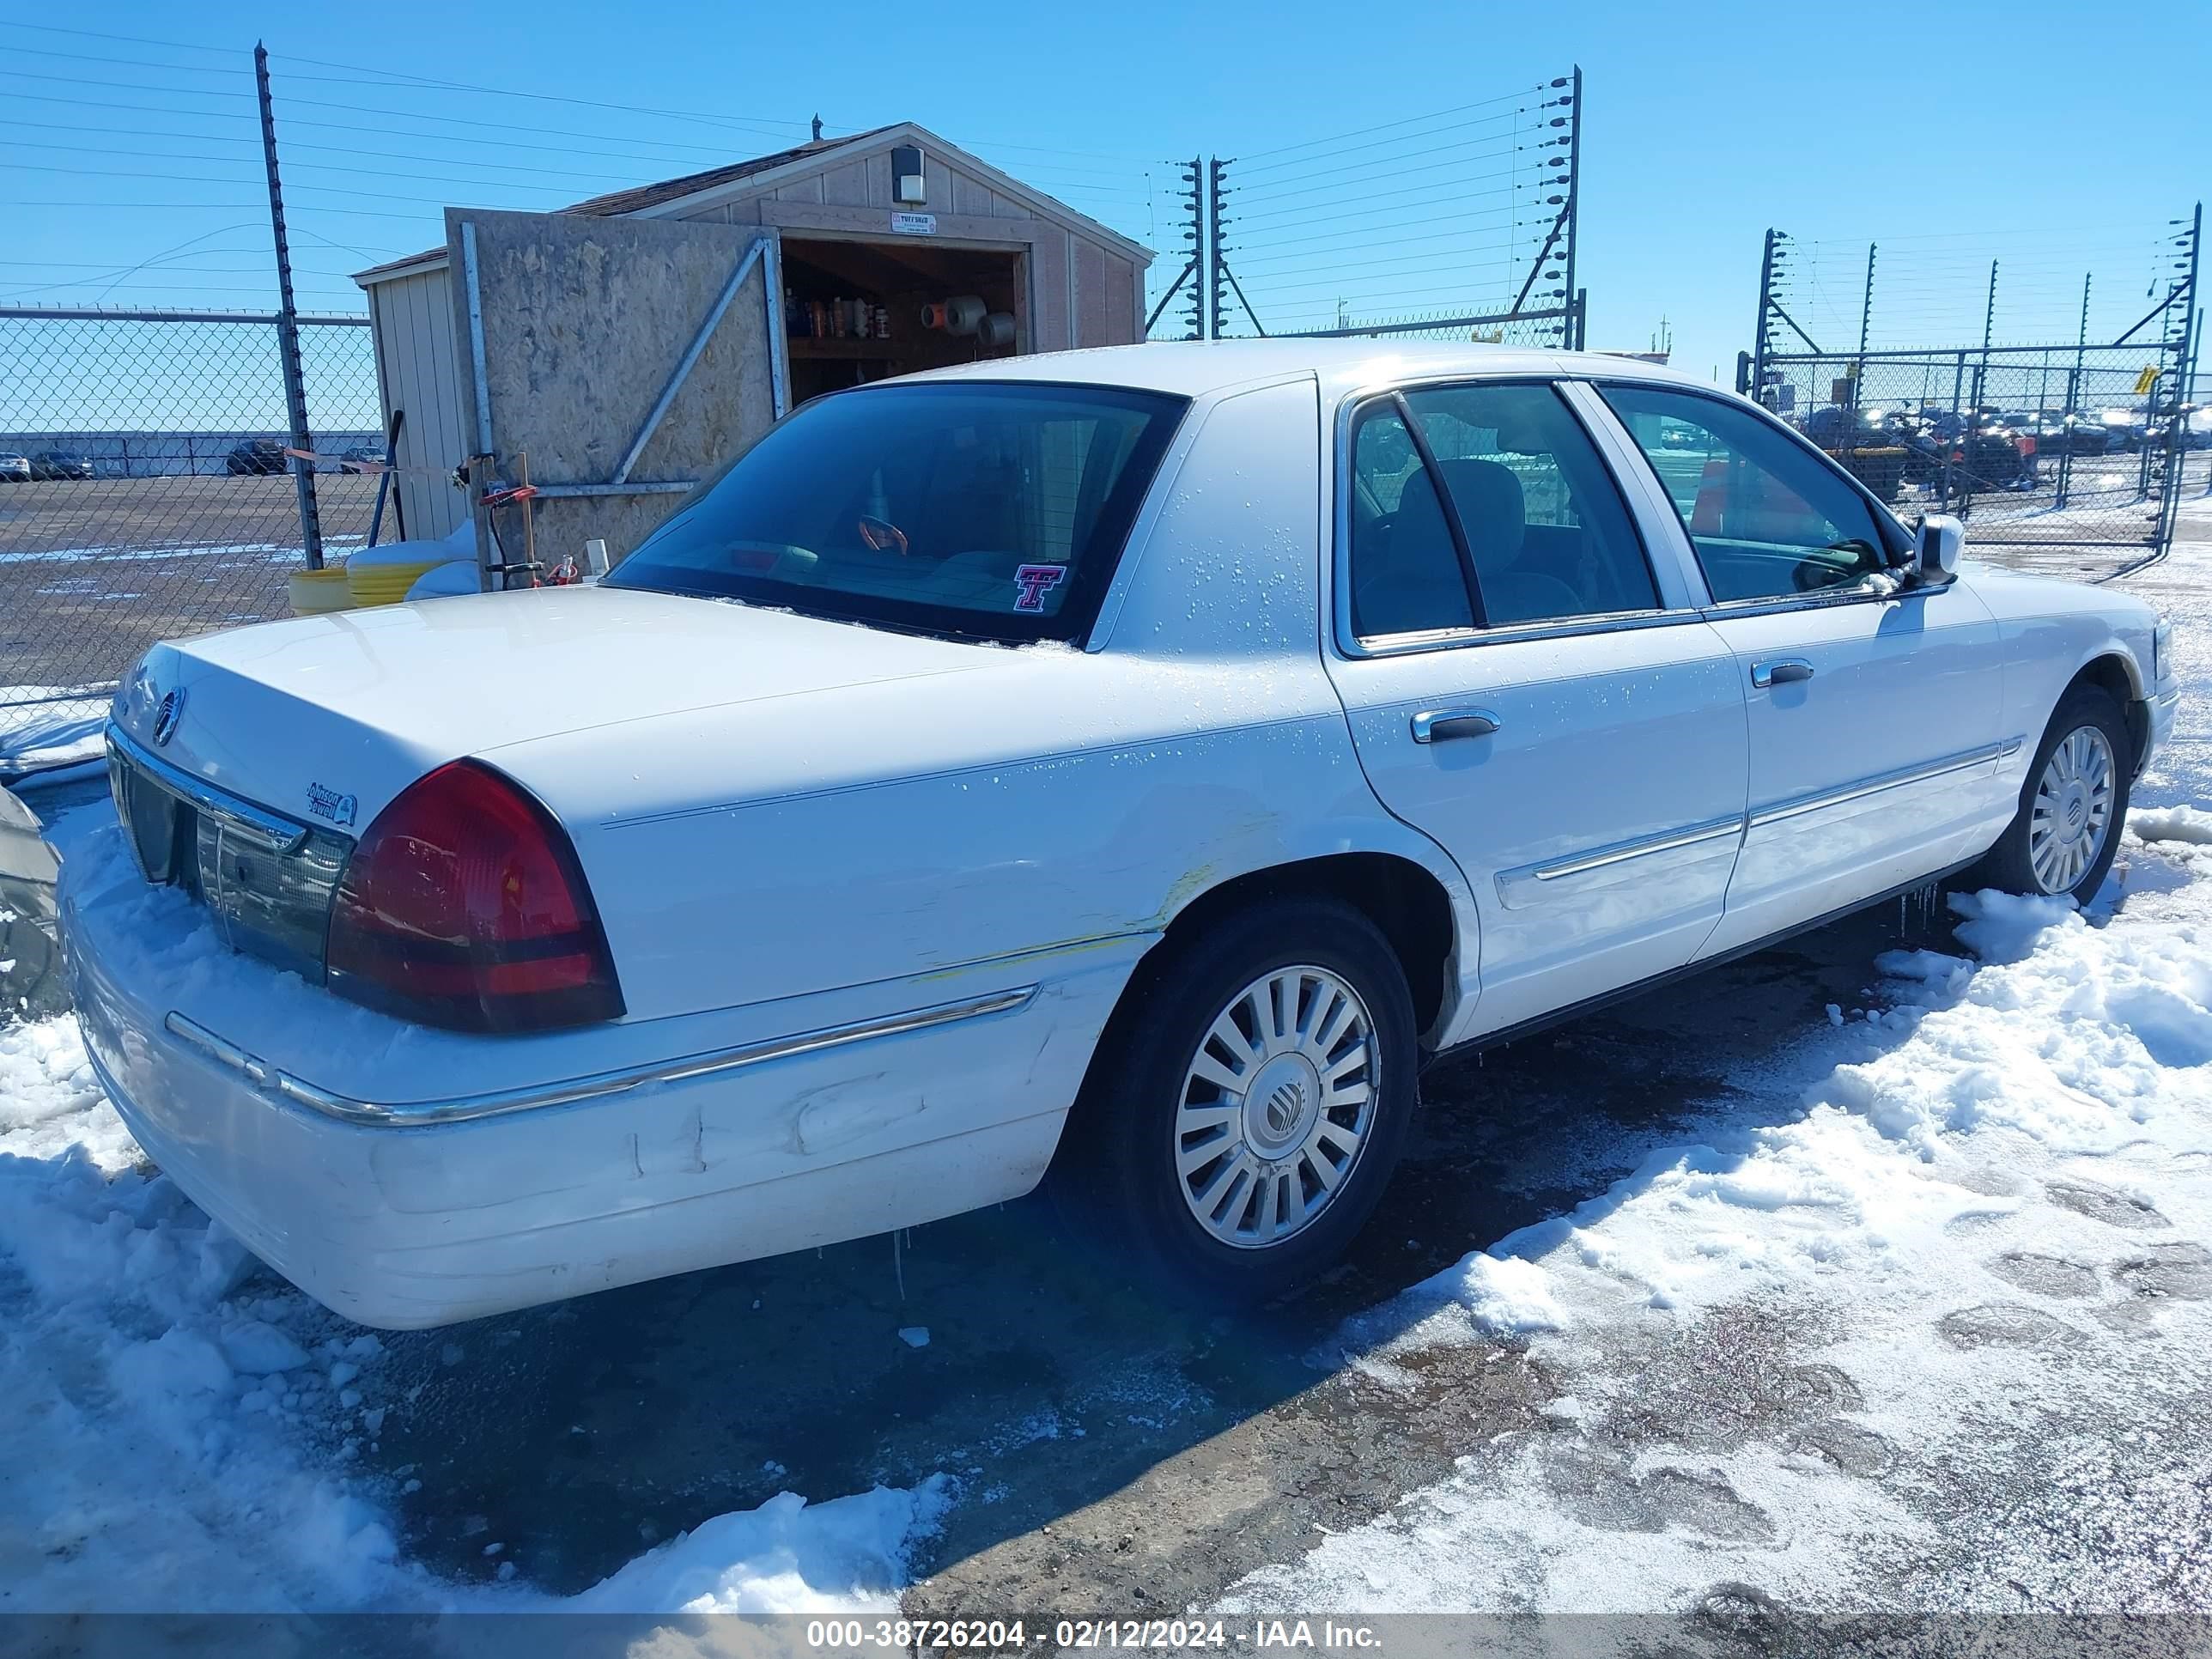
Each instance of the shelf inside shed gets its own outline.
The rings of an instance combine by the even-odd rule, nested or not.
[[[781,252],[787,352],[794,404],[841,387],[933,368],[1009,356],[1026,348],[1028,331],[1022,255],[1014,252],[945,246],[919,237],[878,242],[811,237],[786,229]],[[962,295],[975,295],[992,310],[1012,313],[1017,319],[1015,343],[996,349],[923,326],[922,307]],[[859,337],[853,302],[884,313],[883,337]],[[842,318],[849,331],[836,331]]]

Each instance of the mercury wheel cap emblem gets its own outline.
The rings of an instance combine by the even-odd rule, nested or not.
[[[1358,992],[1334,972],[1310,964],[1273,970],[1244,988],[1220,1010],[1187,1067],[1173,1128],[1175,1167],[1185,1203],[1200,1226],[1217,1242],[1241,1249],[1267,1248],[1304,1229],[1334,1201],[1370,1137],[1378,1097],[1373,1021]]]
[[[2102,729],[2093,725],[2077,727],[2055,746],[2039,777],[2031,805],[2028,843],[2030,868],[2041,891],[2051,896],[2068,892],[2081,881],[2103,849],[2110,830],[2118,777],[2112,749]]]

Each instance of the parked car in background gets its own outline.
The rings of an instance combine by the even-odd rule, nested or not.
[[[9,483],[30,482],[33,476],[31,464],[27,457],[17,454],[0,454],[0,482]]]
[[[245,441],[231,448],[225,459],[226,471],[234,476],[255,476],[287,472],[289,469],[289,459],[280,440],[264,438]]]
[[[155,647],[124,683],[108,726],[118,822],[66,861],[60,895],[77,1011],[100,1083],[149,1156],[263,1260],[351,1319],[424,1327],[924,1222],[1054,1183],[1105,1260],[1221,1297],[1267,1297],[1328,1268],[1381,1201],[1433,1055],[1498,1042],[1946,877],[2085,900],[2112,863],[2134,776],[2170,732],[2179,690],[2163,622],[2130,594],[1960,565],[1955,519],[1906,526],[1819,447],[1749,402],[1652,366],[1597,355],[1291,341],[1133,347],[994,361],[837,392],[806,403],[698,488],[603,582],[301,618]],[[591,698],[516,697],[550,663]]]
[[[91,479],[94,475],[94,465],[88,458],[78,453],[56,451],[37,452],[28,458],[33,478],[42,480]]]
[[[385,459],[385,452],[381,447],[373,445],[362,444],[349,447],[342,453],[340,459],[340,471],[347,473],[360,474],[372,466],[381,466]]]
[[[2112,445],[2112,435],[2100,416],[2092,413],[2069,413],[2060,417],[2052,443],[2053,449],[2063,448],[2076,454],[2104,454]]]

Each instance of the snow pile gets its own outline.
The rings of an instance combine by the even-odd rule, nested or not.
[[[98,757],[104,752],[104,727],[112,697],[106,692],[84,689],[35,685],[0,686],[0,780]]]
[[[2096,1436],[2157,1420],[2212,1333],[2212,850],[2196,838],[2212,814],[2183,808],[2137,814],[2124,851],[2134,890],[2118,914],[2083,916],[2067,903],[1987,893],[1953,897],[1964,957],[1918,950],[1881,957],[1888,1007],[1841,1029],[1814,1025],[1796,1051],[1729,1080],[1735,1093],[1692,1143],[1668,1148],[1575,1212],[1514,1234],[1346,1328],[1362,1374],[1388,1387],[1409,1349],[1528,1333],[1530,1357],[1571,1392],[1539,1433],[1504,1434],[1460,1459],[1456,1477],[1231,1590],[1228,1609],[1639,1611],[1692,1606],[1720,1581],[1743,1580],[1804,1606],[1864,1608],[1887,1582],[1900,1606],[1927,1603],[1926,1560],[1982,1585],[1983,1606],[2195,1606],[2181,1583],[2122,1584],[2130,1550],[2087,1568],[2035,1528],[2063,1532],[2104,1510],[2147,1537],[2197,1534],[2212,1463],[2201,1436],[2172,1435],[2169,1492],[2104,1491],[2122,1477],[2075,1473],[2072,1487],[2045,1484],[1985,1536],[1943,1524],[1869,1471],[1991,1469],[2009,1429],[1978,1419],[1977,1402],[2028,1427],[2005,1455],[2093,1461]],[[1656,1379],[1679,1364],[1688,1395],[1728,1389],[1738,1368],[1771,1369],[1776,1396],[1737,1420],[1705,1405],[1667,1419]],[[1750,1357],[1765,1330],[1780,1357]]]
[[[908,1539],[932,1530],[949,1504],[949,1481],[940,1474],[912,1491],[882,1488],[813,1506],[787,1492],[751,1510],[720,1516],[623,1568],[599,1584],[562,1604],[566,1610],[593,1613],[792,1613],[886,1607],[896,1602]]]

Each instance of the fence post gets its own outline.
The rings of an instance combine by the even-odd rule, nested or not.
[[[2092,273],[2085,273],[2074,366],[2069,379],[2066,398],[2067,434],[2061,464],[2055,508],[2065,508],[2070,496],[2070,477],[2078,421],[2092,278]]]
[[[1771,227],[1765,232],[1759,285],[1759,305],[1752,368],[1753,397],[1764,404],[1765,364],[1767,355],[1767,332],[1777,232]]]
[[[257,42],[254,60],[265,171],[279,291],[276,327],[291,446],[294,449],[313,451],[307,423],[296,312],[282,194],[265,46]],[[307,568],[320,570],[324,563],[313,463],[296,457],[291,458]]]

